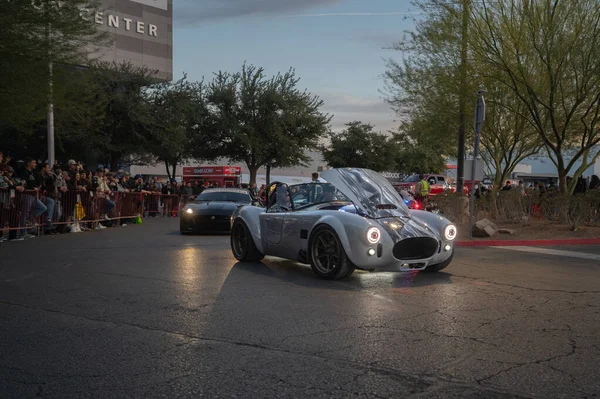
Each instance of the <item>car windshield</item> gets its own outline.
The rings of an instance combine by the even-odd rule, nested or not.
[[[199,195],[196,199],[196,201],[206,202],[208,201],[212,202],[216,201],[227,202],[232,202],[250,204],[251,202],[251,198],[249,194],[240,192],[220,191],[215,191],[213,192],[204,192]]]
[[[299,184],[290,186],[289,190],[294,207],[294,209],[300,209],[309,206],[321,203],[325,203],[335,201],[340,201],[351,202],[343,193],[335,188],[332,184],[326,183],[320,183],[311,183]]]
[[[420,181],[419,176],[420,175],[412,175],[404,180],[404,182],[418,182]]]

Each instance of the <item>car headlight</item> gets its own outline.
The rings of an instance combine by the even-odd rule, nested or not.
[[[381,233],[379,229],[376,227],[371,227],[367,232],[367,239],[370,243],[375,244],[379,242],[381,237]]]
[[[192,208],[187,208],[185,211],[185,213],[190,214],[194,213],[193,212]]]
[[[457,234],[457,230],[455,226],[453,225],[447,225],[444,231],[444,235],[447,240],[451,241],[455,239]]]

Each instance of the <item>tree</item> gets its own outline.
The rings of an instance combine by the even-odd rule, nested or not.
[[[250,171],[250,181],[255,182],[258,169],[264,166],[274,167],[298,165],[306,160],[304,153],[306,149],[316,146],[317,141],[325,132],[330,118],[319,111],[323,103],[319,98],[297,88],[299,80],[293,70],[267,78],[262,68],[244,64],[241,72],[233,74],[224,72],[217,73],[208,88],[208,102],[211,113],[211,121],[208,125],[215,136],[222,139],[221,154],[231,160],[244,162]]]
[[[387,59],[384,79],[386,84],[387,100],[396,112],[408,120],[400,125],[400,132],[414,149],[423,154],[436,153],[443,157],[457,158],[457,131],[464,131],[467,143],[472,142],[473,133],[468,123],[473,117],[473,108],[465,105],[465,99],[478,90],[478,83],[471,63],[464,63],[463,39],[465,35],[462,14],[466,2],[446,2],[434,0],[416,3],[423,13],[415,23],[415,30],[407,32],[407,38],[394,44],[393,49],[404,53],[403,60]],[[464,76],[471,76],[471,79],[464,81]]]
[[[377,171],[387,171],[395,169],[395,151],[396,147],[390,145],[390,141],[386,135],[373,132],[373,126],[359,121],[354,121],[346,124],[346,129],[339,133],[330,133],[329,137],[330,141],[329,145],[320,147],[324,159],[328,165],[335,168],[344,167],[354,167],[371,169]]]
[[[87,69],[68,66],[60,66],[54,70],[55,89],[54,94],[55,116],[55,143],[57,159],[66,159],[78,153],[79,160],[92,162],[102,154],[97,151],[103,137],[102,122],[105,116],[106,108],[105,97],[101,95],[92,75]],[[46,111],[44,104],[44,109],[40,109],[39,117],[17,126],[6,123],[0,131],[0,141],[5,149],[9,149],[15,159],[22,159],[27,156],[31,156],[37,159],[45,159],[47,152],[47,140]]]
[[[149,90],[147,94],[151,109],[152,121],[148,128],[148,149],[159,161],[164,162],[169,179],[175,179],[177,166],[191,159],[204,160],[215,158],[215,154],[210,150],[215,147],[214,139],[206,128],[206,122],[208,115],[203,82],[188,82],[185,76],[176,82],[167,82],[161,83]]]
[[[487,86],[486,119],[483,132],[481,136],[482,156],[489,169],[494,171],[494,177],[493,192],[498,192],[518,164],[527,158],[537,155],[543,146],[534,127],[527,118],[523,117],[525,110],[523,103],[509,90],[491,80]]]
[[[51,73],[49,67],[51,62],[55,65],[82,65],[86,63],[86,49],[106,42],[106,35],[97,32],[93,19],[83,13],[82,9],[95,8],[95,2],[87,0],[47,0],[0,0],[0,35],[2,42],[0,49],[0,121],[6,126],[10,126],[19,130],[28,128],[39,121],[45,119],[45,112],[48,101]],[[62,82],[54,80],[55,87]]]
[[[393,150],[393,158],[396,171],[411,174],[441,173],[445,168],[446,163],[445,158],[437,149],[440,144],[430,141],[428,136],[421,136],[416,132],[409,134],[405,134],[402,130],[393,134],[388,143],[391,152]],[[418,126],[418,123],[414,123],[409,127],[413,129]]]
[[[133,155],[142,155],[148,152],[149,140],[148,130],[153,121],[150,105],[145,95],[144,89],[158,82],[156,76],[157,72],[144,67],[136,67],[129,63],[115,64],[117,63],[95,63],[90,69],[95,86],[95,91],[98,101],[105,105],[103,116],[99,126],[101,134],[88,138],[103,156],[112,170],[116,171],[120,163]]]
[[[402,160],[413,161],[413,165],[404,165],[412,172],[442,170],[444,157],[456,157],[456,140],[455,131],[460,129],[458,114],[465,114],[468,121],[473,121],[475,99],[473,95],[473,107],[468,107],[465,112],[461,112],[461,94],[464,89],[463,74],[465,66],[463,62],[463,41],[465,34],[462,28],[464,2],[459,6],[455,3],[433,1],[420,4],[425,17],[420,19],[415,32],[411,32],[408,41],[396,44],[396,49],[410,51],[409,56],[401,63],[389,59],[385,76],[390,94],[388,100],[398,112],[406,112],[410,119],[401,125],[400,131],[403,147],[409,149],[402,156]],[[500,183],[509,176],[519,162],[539,151],[540,145],[528,120],[524,115],[524,110],[511,91],[500,85],[493,76],[499,72],[479,61],[476,54],[468,53],[470,61],[466,67],[469,79],[466,89],[473,94],[480,88],[485,90],[488,108],[481,138],[483,158],[495,174],[495,180]],[[467,143],[472,143],[473,129],[467,129]]]
[[[531,121],[557,169],[561,194],[573,192],[578,177],[600,156],[600,152],[596,147],[600,142],[600,52],[600,2],[596,0],[575,0],[567,2],[558,0],[528,1],[507,0],[499,2],[484,1],[481,7],[473,11],[472,25],[474,29],[471,46],[478,58],[487,68],[497,71],[489,77],[510,89],[527,110],[524,115]],[[569,174],[573,175],[572,185],[568,186],[566,179]],[[582,161],[581,167],[575,168],[578,161]],[[565,157],[570,153],[574,156],[569,160]]]

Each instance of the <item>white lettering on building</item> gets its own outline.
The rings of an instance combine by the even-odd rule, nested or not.
[[[122,17],[112,14],[104,14],[104,12],[94,12],[94,20],[96,24],[101,25],[106,25],[111,28],[120,28],[121,24],[120,23],[121,19],[124,23],[124,29],[128,31],[132,30],[132,25],[135,21],[135,30],[137,34],[146,34],[153,37],[158,37],[158,29],[157,25],[146,23],[142,21],[136,21],[130,18]],[[86,15],[85,14],[86,10],[81,11],[82,16]]]
[[[131,24],[132,20],[128,18],[123,18],[123,19],[126,23],[126,30],[131,30]]]
[[[108,15],[108,26],[111,27],[119,28],[119,17],[114,15]]]

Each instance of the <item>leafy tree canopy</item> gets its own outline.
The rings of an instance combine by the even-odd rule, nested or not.
[[[222,139],[222,145],[219,152],[233,161],[242,161],[249,167],[251,181],[256,181],[257,170],[262,166],[277,167],[296,165],[306,161],[305,150],[317,146],[317,141],[326,131],[330,117],[321,112],[322,100],[298,88],[299,79],[293,70],[268,78],[262,68],[244,64],[241,71],[237,73],[218,72],[208,87],[207,101],[211,114],[208,126],[214,136]]]

